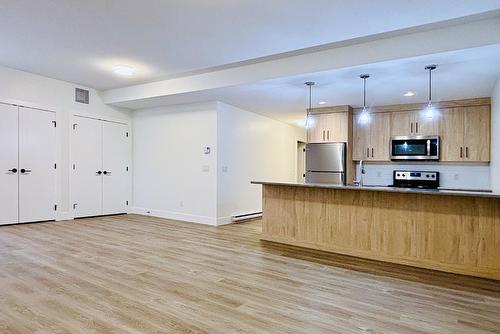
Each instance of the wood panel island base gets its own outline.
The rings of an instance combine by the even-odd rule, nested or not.
[[[353,187],[255,182],[263,185],[263,215],[262,240],[270,241],[365,258],[455,273],[500,280],[500,196],[486,193],[473,193],[395,189],[391,188]]]

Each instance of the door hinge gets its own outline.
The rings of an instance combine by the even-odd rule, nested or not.
[[[73,171],[74,170],[76,170],[76,166],[74,163],[72,166]]]
[[[129,201],[127,199],[126,203],[127,207],[129,205]]]
[[[54,165],[54,169],[57,169],[57,164],[55,163]]]
[[[76,123],[72,125],[73,130],[76,130],[77,124]]]
[[[306,174],[304,172],[303,177],[306,177]]]
[[[307,149],[303,148],[303,152],[306,152],[306,150]]]
[[[129,171],[129,167],[127,165],[126,167],[126,171]]]
[[[126,137],[129,137],[129,132],[126,132]]]
[[[73,206],[73,210],[75,210],[77,206],[77,203],[74,203]]]
[[[52,122],[55,128],[57,126],[57,122],[56,121],[52,121]]]
[[[54,210],[57,211],[57,204],[54,205]]]

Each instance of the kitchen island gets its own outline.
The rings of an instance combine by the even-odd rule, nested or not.
[[[474,192],[408,189],[383,187],[337,186],[333,185],[265,182],[252,182],[263,186],[263,223],[262,240],[276,242],[365,258],[449,272],[500,280],[500,195],[486,192]]]

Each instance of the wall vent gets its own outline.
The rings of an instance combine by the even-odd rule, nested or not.
[[[79,88],[75,88],[75,101],[79,103],[89,104],[89,91],[84,89]]]

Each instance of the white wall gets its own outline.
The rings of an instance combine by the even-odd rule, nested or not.
[[[261,185],[251,185],[251,180],[295,182],[297,165],[297,141],[305,141],[305,130],[219,102],[217,105],[218,113],[218,190],[217,203],[218,211],[217,215],[219,224],[228,222],[232,215],[244,214],[262,211]]]
[[[133,182],[134,212],[141,214],[149,214],[160,217],[216,225],[217,163],[217,119],[216,102],[208,103],[173,106],[142,110],[134,112],[133,119],[133,156],[134,165]],[[211,154],[205,154],[203,147],[211,147]]]
[[[365,175],[363,179],[365,185],[380,185],[385,186],[393,184],[393,170],[411,170],[436,171],[440,171],[440,186],[447,188],[485,190],[491,189],[490,176],[490,168],[487,164],[477,165],[464,165],[429,163],[389,163],[385,164],[379,163],[373,164],[367,163],[365,166]],[[359,165],[357,173],[359,179]]]
[[[212,102],[138,110],[133,114],[133,152],[134,156],[133,181],[134,207],[133,212],[161,217],[214,225],[229,223],[231,215],[261,211],[261,186],[249,184],[251,180],[269,180],[296,181],[296,154],[297,140],[304,140],[304,130],[218,102]],[[204,147],[211,147],[211,154],[204,154]]]
[[[492,102],[491,111],[492,115],[491,126],[491,149],[492,147],[491,156],[491,163],[490,167],[491,177],[492,190],[495,192],[500,193],[500,75],[499,78],[492,93]]]
[[[99,91],[78,85],[33,74],[0,66],[0,102],[17,104],[55,111],[58,124],[57,129],[57,153],[58,173],[56,182],[58,207],[57,219],[63,219],[72,218],[72,213],[70,209],[70,179],[69,175],[70,155],[70,129],[71,115],[78,114],[120,120],[127,123],[130,118],[130,112],[123,109],[108,106],[103,103]],[[90,90],[90,104],[88,105],[74,102],[75,87],[83,88]]]

